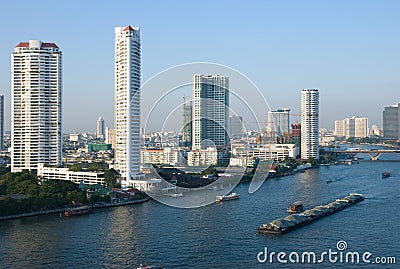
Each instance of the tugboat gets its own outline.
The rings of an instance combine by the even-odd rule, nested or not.
[[[74,208],[70,208],[65,210],[64,215],[65,216],[69,217],[70,216],[78,216],[82,215],[87,214],[90,212],[90,207],[85,205],[86,206],[82,206]]]
[[[304,207],[302,202],[298,201],[294,203],[291,203],[287,211],[287,212],[292,213],[299,213],[303,210],[303,206]]]
[[[390,177],[391,174],[389,174],[391,173],[386,171],[382,173],[382,178],[385,178]]]
[[[231,200],[239,199],[240,195],[236,193],[230,193],[232,194],[221,196],[217,196],[216,198],[216,202],[219,202]]]
[[[161,269],[163,268],[159,266],[149,265],[143,266],[145,265],[139,265],[141,266],[137,267],[137,269]]]

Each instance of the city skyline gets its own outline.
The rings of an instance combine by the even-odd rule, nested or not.
[[[310,1],[306,3],[256,2],[250,6],[242,6],[237,3],[225,2],[213,3],[215,9],[207,11],[213,13],[223,7],[228,13],[224,20],[216,20],[221,16],[210,16],[210,21],[198,20],[190,16],[192,8],[191,4],[180,4],[171,9],[169,4],[160,2],[156,9],[148,3],[126,3],[127,9],[122,11],[112,4],[93,5],[90,1],[79,4],[79,11],[75,7],[76,1],[60,4],[62,15],[49,11],[46,17],[37,17],[42,11],[33,3],[25,2],[23,9],[18,8],[16,3],[8,2],[3,4],[3,10],[19,10],[22,20],[14,20],[11,12],[4,12],[0,19],[3,35],[0,51],[0,94],[5,94],[5,130],[10,131],[11,90],[9,53],[20,40],[38,39],[54,42],[63,47],[64,61],[63,133],[90,131],[96,130],[95,121],[102,114],[108,127],[113,128],[113,27],[132,23],[146,29],[144,38],[142,84],[152,76],[169,67],[179,64],[196,61],[205,61],[221,63],[232,67],[248,76],[261,90],[266,97],[272,110],[281,107],[289,107],[294,114],[299,114],[298,92],[303,88],[316,87],[320,89],[321,99],[320,115],[321,127],[333,129],[335,119],[353,115],[363,115],[368,118],[370,124],[377,124],[382,128],[382,113],[385,107],[400,101],[397,93],[400,83],[397,75],[400,70],[397,49],[400,45],[400,40],[396,33],[399,23],[398,13],[400,5],[397,1],[386,1],[382,3],[347,2],[323,3]],[[214,41],[209,43],[201,42],[197,33],[204,29],[212,29],[206,33]],[[91,54],[81,49],[84,43],[90,47]],[[137,11],[134,17],[128,13],[133,5]],[[74,21],[68,20],[72,12],[77,15]],[[201,5],[198,12],[206,11],[206,5]],[[238,15],[243,19],[238,22],[233,19]],[[182,25],[181,21],[188,21],[187,25]],[[11,20],[14,27],[8,27]],[[86,102],[94,98],[96,102]],[[86,29],[93,26],[91,32]]]

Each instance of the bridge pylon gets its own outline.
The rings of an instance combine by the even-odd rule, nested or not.
[[[382,154],[383,153],[378,153],[375,155],[370,154],[372,153],[367,153],[370,158],[370,159],[374,161],[379,160],[379,158]]]

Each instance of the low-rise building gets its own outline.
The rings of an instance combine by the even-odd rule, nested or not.
[[[179,162],[180,158],[180,154],[179,150],[174,149],[170,148],[164,148],[162,149],[142,149],[141,152],[141,163],[144,164],[164,164],[177,165]]]
[[[105,185],[104,176],[104,172],[90,172],[78,171],[80,172],[71,171],[67,168],[45,167],[44,163],[39,163],[37,173],[38,177],[43,180],[61,180],[70,181],[77,184],[89,184],[87,185],[96,184],[100,184]]]
[[[218,153],[217,149],[210,147],[206,149],[191,150],[193,151],[188,152],[188,165],[191,166],[203,166],[216,165],[218,160]]]
[[[299,155],[299,149],[294,145],[296,144],[264,144],[266,145],[258,146],[250,146],[248,150],[248,155],[249,157],[258,158],[263,160],[267,160],[282,161],[287,157],[292,158],[296,158],[297,155]]]

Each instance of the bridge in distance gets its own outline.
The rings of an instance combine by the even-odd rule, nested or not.
[[[400,149],[369,149],[353,148],[350,148],[346,149],[325,149],[325,151],[329,152],[333,152],[338,154],[342,153],[343,154],[349,154],[366,153],[371,159],[372,160],[378,160],[381,155],[385,153],[392,153],[390,154],[396,153],[400,153]]]

